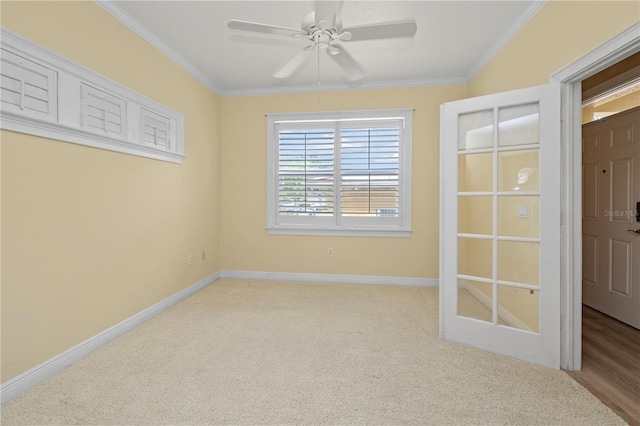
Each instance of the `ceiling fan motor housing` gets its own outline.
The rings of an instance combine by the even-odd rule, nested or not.
[[[343,0],[336,2],[330,2],[322,0],[316,0],[316,9],[306,15],[302,22],[300,30],[291,28],[239,20],[231,20],[228,24],[228,28],[261,33],[274,34],[307,39],[311,44],[302,48],[287,62],[273,74],[275,78],[287,78],[302,67],[309,60],[311,51],[322,48],[344,71],[350,81],[356,81],[362,79],[365,74],[363,69],[344,47],[339,41],[356,41],[403,37],[412,37],[416,32],[417,28],[415,20],[386,22],[343,28],[340,12]],[[336,8],[330,5],[337,2]]]

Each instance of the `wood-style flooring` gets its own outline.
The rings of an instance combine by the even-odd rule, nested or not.
[[[568,372],[573,378],[597,397],[632,426],[640,425],[640,331],[586,306],[583,306],[582,363],[582,370]]]

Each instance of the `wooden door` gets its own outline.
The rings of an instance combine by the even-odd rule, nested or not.
[[[583,138],[583,303],[636,328],[640,328],[640,230],[640,204],[640,119],[640,107],[583,125]]]

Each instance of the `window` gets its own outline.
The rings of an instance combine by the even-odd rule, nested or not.
[[[56,74],[53,70],[1,48],[0,59],[1,63],[0,82],[1,104],[2,108],[32,117],[44,120],[51,121],[56,119],[56,103],[51,101],[55,99],[55,88]]]
[[[145,109],[146,108],[141,108],[141,113],[142,121],[141,125],[143,136],[142,138],[145,144],[150,146],[157,147],[167,150],[171,150],[171,145],[169,136],[170,132],[170,124],[171,120],[169,118]]]
[[[378,111],[351,111],[327,113],[268,114],[269,171],[268,178],[268,231],[275,234],[404,236],[410,234],[411,154],[411,110],[382,110]]]
[[[184,118],[182,114],[86,68],[5,29],[0,29],[1,52],[0,57],[0,128],[33,135],[175,163],[180,163],[184,157]]]
[[[84,129],[90,131],[108,135],[121,139],[125,138],[125,133],[126,101],[118,97],[85,84],[81,84],[81,124]]]

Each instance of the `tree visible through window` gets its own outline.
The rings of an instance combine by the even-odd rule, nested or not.
[[[270,231],[312,231],[311,233],[333,233],[340,230],[367,233],[375,231],[401,231],[407,233],[410,229],[410,188],[411,112],[407,110],[318,113],[269,116],[269,206],[268,223]]]

